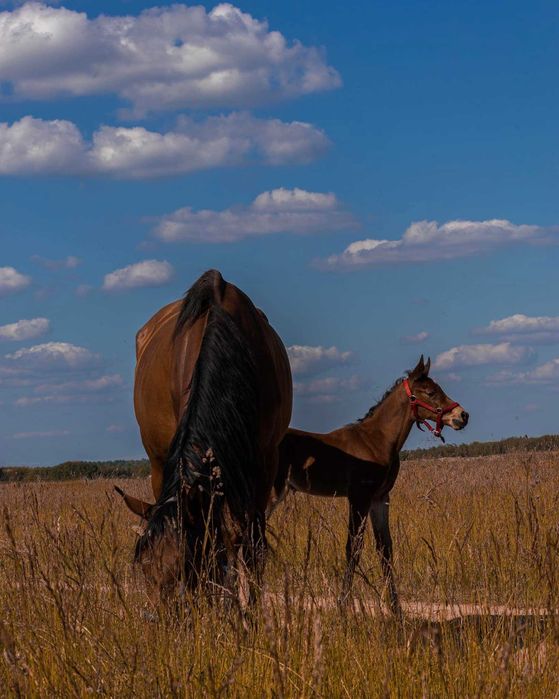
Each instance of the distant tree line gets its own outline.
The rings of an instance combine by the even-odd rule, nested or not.
[[[150,465],[148,460],[116,460],[112,461],[69,461],[50,467],[0,467],[0,482],[58,481],[103,478],[136,478],[147,477],[150,473]],[[559,435],[546,435],[538,437],[513,437],[497,441],[452,445],[444,445],[423,449],[408,450],[401,453],[402,459],[424,459],[458,457],[476,457],[521,452],[534,452],[559,451]]]
[[[83,479],[108,478],[131,478],[144,477],[150,475],[150,466],[148,460],[116,460],[103,462],[91,461],[69,461],[50,467],[6,467],[0,468],[0,482],[57,481]]]
[[[474,442],[466,444],[436,446],[429,448],[404,451],[400,454],[402,459],[419,459],[453,457],[474,457],[523,452],[536,452],[559,451],[559,435],[546,435],[537,437],[512,437],[497,441],[483,442]]]

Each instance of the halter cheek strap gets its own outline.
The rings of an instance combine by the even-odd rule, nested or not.
[[[410,402],[411,411],[418,428],[423,431],[422,424],[436,437],[440,439],[444,444],[445,440],[442,436],[442,430],[444,426],[443,420],[443,416],[458,407],[459,403],[453,402],[444,408],[434,407],[427,403],[419,399],[412,393],[408,379],[404,379],[403,385]],[[436,425],[434,428],[426,419],[420,418],[418,412],[420,407],[436,415],[435,421]]]

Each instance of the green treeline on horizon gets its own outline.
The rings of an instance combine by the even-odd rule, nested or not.
[[[80,479],[113,478],[136,478],[147,477],[150,473],[149,460],[80,461],[69,461],[50,467],[0,467],[0,482],[57,481]],[[537,437],[512,437],[497,441],[442,445],[435,446],[430,448],[401,451],[402,460],[418,459],[480,457],[511,453],[559,451],[559,435],[545,435]]]

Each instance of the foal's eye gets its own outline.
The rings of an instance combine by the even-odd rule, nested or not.
[[[434,396],[435,395],[435,391],[434,390],[431,390],[427,391],[427,396],[430,397]]]

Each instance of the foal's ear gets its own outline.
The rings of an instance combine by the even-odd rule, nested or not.
[[[125,493],[122,489],[117,486],[114,486],[115,491],[121,496],[129,509],[135,514],[147,520],[149,517],[153,506],[148,503]]]
[[[431,359],[429,356],[428,358],[424,368],[424,373],[426,377],[427,375],[428,377],[431,366]]]
[[[416,367],[412,370],[410,374],[410,378],[416,379],[425,374],[425,365],[424,358],[423,354],[422,354]]]

